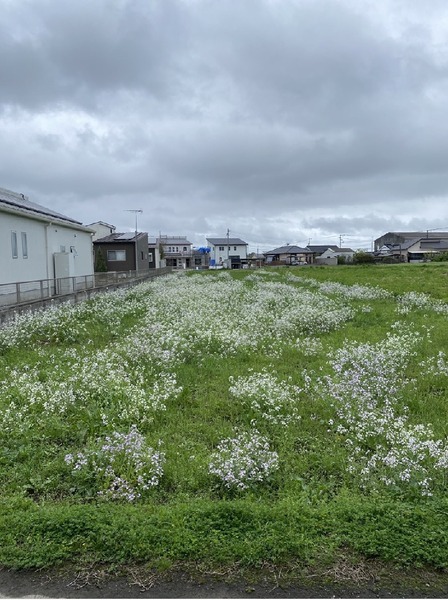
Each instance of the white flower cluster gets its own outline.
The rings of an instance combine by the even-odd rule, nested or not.
[[[153,361],[160,363],[167,361],[179,362],[190,356],[203,356],[208,353],[229,356],[243,349],[272,351],[296,339],[298,333],[314,334],[331,331],[340,327],[355,314],[350,306],[316,292],[300,289],[295,286],[279,282],[265,281],[258,277],[260,283],[234,280],[229,273],[220,273],[214,277],[197,274],[189,277],[170,276],[154,282],[147,297],[147,310],[140,327],[130,334],[128,346],[134,348],[133,352],[144,354]]]
[[[374,344],[348,344],[337,352],[331,363],[334,374],[321,381],[323,393],[332,400],[336,410],[337,420],[330,423],[339,435],[344,435],[349,453],[348,471],[359,476],[363,487],[374,487],[379,483],[400,488],[405,484],[413,486],[423,495],[431,495],[432,475],[445,463],[447,452],[446,442],[433,439],[433,432],[429,426],[410,424],[407,407],[402,405],[402,397],[408,380],[405,373],[411,357],[415,355],[415,349],[423,337],[415,331],[397,325],[382,343]]]
[[[408,314],[415,310],[426,310],[435,312],[441,314],[448,314],[448,304],[439,300],[433,299],[428,294],[412,291],[401,295],[397,299],[398,306],[396,310],[400,314]]]
[[[347,285],[336,282],[328,281],[320,282],[315,279],[289,274],[288,273],[287,280],[293,282],[318,289],[322,293],[339,296],[349,300],[380,300],[389,299],[393,297],[392,293],[378,286],[367,286],[358,284],[352,285]]]
[[[86,471],[94,476],[98,495],[110,499],[132,502],[140,498],[144,492],[157,485],[163,473],[163,466],[166,458],[163,453],[148,446],[144,438],[134,424],[128,433],[114,432],[104,439],[97,440],[97,448],[84,451],[75,455],[69,453],[65,457],[65,461],[72,469],[72,473],[76,476]]]
[[[256,430],[248,432],[242,432],[233,437],[224,439],[219,442],[217,449],[212,455],[209,465],[209,473],[218,477],[227,489],[246,490],[253,484],[263,482],[274,472],[279,468],[278,454],[270,449],[268,440]]]
[[[151,421],[155,412],[165,410],[167,401],[178,397],[182,390],[177,384],[175,374],[164,371],[158,372],[128,360],[112,348],[91,353],[70,349],[55,358],[52,370],[38,364],[31,368],[9,370],[3,381],[3,395],[0,407],[0,426],[4,433],[23,433],[29,430],[45,430],[46,419],[56,417],[64,427],[70,427],[83,420],[100,419],[103,425],[120,425]],[[90,424],[97,427],[100,422]]]
[[[280,381],[265,369],[261,372],[255,373],[245,376],[236,378],[230,377],[230,382],[229,393],[243,403],[249,405],[259,418],[276,425],[287,425],[292,421],[296,421],[300,419],[298,412],[298,405],[301,389],[291,383],[291,378],[287,381]]]

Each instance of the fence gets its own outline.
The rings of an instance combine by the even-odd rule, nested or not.
[[[97,273],[83,276],[30,281],[5,284],[0,284],[0,307],[9,307],[73,294],[84,291],[132,282],[136,283],[171,272],[170,267],[169,268],[155,269],[141,273],[134,271]]]

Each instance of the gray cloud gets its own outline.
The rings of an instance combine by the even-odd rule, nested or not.
[[[359,3],[354,0],[244,0],[112,0],[80,1],[25,0],[19,3],[0,0],[2,15],[0,26],[0,124],[3,142],[0,148],[0,185],[29,194],[32,199],[86,222],[101,219],[125,228],[129,219],[123,206],[142,207],[141,225],[150,232],[181,233],[202,244],[205,235],[223,235],[228,227],[255,246],[265,246],[340,236],[364,244],[389,229],[443,227],[448,220],[446,204],[448,128],[445,116],[448,86],[448,9],[442,0],[428,0],[424,5],[396,0]]]

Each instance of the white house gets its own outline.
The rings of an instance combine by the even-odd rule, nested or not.
[[[239,267],[242,259],[247,259],[247,248],[248,244],[239,238],[223,237],[225,238],[207,238],[207,242],[211,249],[210,252],[210,264],[220,265],[225,264],[234,268]]]
[[[114,234],[116,230],[115,226],[102,221],[98,221],[85,226],[94,231],[94,233],[92,237],[92,241],[96,241],[96,240],[104,237],[111,234]]]
[[[319,258],[322,259],[334,258],[339,259],[337,258],[342,257],[348,262],[353,262],[354,251],[350,248],[338,248],[340,247],[332,248],[330,247],[321,254]]]
[[[32,202],[24,195],[0,188],[0,283],[9,283],[29,281],[59,277],[70,277],[93,274],[92,230],[82,225],[82,223]]]

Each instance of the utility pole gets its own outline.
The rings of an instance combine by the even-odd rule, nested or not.
[[[135,266],[136,276],[138,273],[138,248],[137,244],[138,226],[138,214],[143,212],[143,210],[141,209],[125,209],[126,212],[133,212],[135,215]]]
[[[230,232],[228,228],[227,231],[227,269],[229,266],[229,252],[230,248],[229,243],[229,236]]]
[[[340,235],[339,238],[339,247],[342,248],[343,238],[342,240],[342,235]]]

